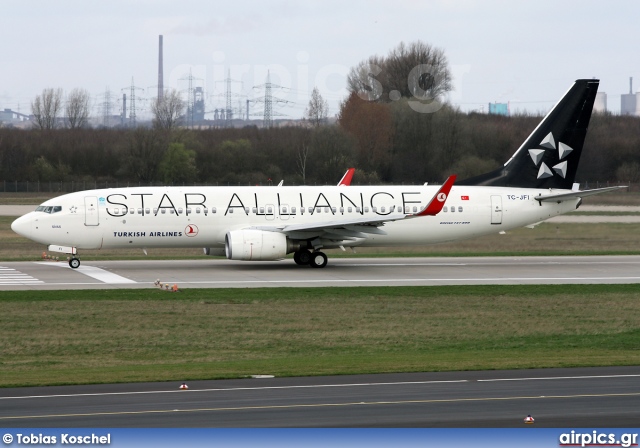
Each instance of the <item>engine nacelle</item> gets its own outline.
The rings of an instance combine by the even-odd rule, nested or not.
[[[225,251],[227,259],[250,261],[269,261],[281,259],[285,257],[287,253],[291,251],[291,246],[286,236],[282,233],[248,229],[243,230],[237,230],[228,232],[225,237]]]

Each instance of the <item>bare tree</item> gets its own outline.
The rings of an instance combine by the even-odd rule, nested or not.
[[[152,112],[154,115],[153,123],[155,127],[168,130],[173,129],[179,125],[180,118],[185,107],[185,104],[181,97],[180,93],[174,89],[165,92],[162,98],[158,98],[152,105]]]
[[[62,100],[62,89],[44,88],[41,95],[37,95],[31,105],[32,114],[35,116],[35,126],[41,129],[55,129],[57,118],[60,111]]]
[[[401,98],[415,98],[421,100],[434,100],[452,90],[452,77],[444,51],[421,41],[417,41],[409,44],[402,42],[385,57],[372,56],[350,69],[347,79],[347,87],[349,91],[358,94],[362,99],[388,102],[397,100]]]
[[[301,175],[303,185],[306,185],[306,173],[308,154],[309,156],[310,145],[306,143],[302,143],[301,147],[299,149],[297,154],[296,163],[298,170]]]
[[[67,98],[65,113],[68,126],[72,129],[85,127],[88,123],[90,107],[90,95],[88,91],[84,89],[76,88],[71,91]]]
[[[322,98],[317,87],[314,87],[311,98],[309,101],[307,109],[305,111],[305,115],[313,125],[315,128],[323,124],[326,124],[328,113],[328,102]]]
[[[362,61],[355,66],[351,68],[347,78],[347,88],[350,92],[355,93],[361,98],[368,101],[375,101],[381,98],[384,92],[384,87],[381,81],[385,75],[382,68],[385,59],[378,56],[372,56],[367,60]]]

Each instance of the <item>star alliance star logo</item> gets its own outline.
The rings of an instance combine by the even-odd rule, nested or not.
[[[559,141],[557,148],[551,131],[542,141],[539,146],[546,149],[530,149],[529,153],[536,166],[540,163],[547,149],[558,151],[558,160],[560,161],[573,151],[573,148]],[[552,177],[554,171],[563,178],[565,178],[567,169],[567,162],[566,160],[557,164],[552,167],[553,171],[543,162],[541,164],[538,172],[537,179],[542,179]]]
[[[70,213],[74,213],[75,214],[77,210],[77,207],[75,206],[71,206],[70,209]]]

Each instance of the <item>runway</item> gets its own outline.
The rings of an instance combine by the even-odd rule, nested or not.
[[[209,288],[359,286],[475,285],[498,284],[587,284],[640,283],[640,256],[558,256],[552,257],[472,257],[450,258],[330,258],[328,266],[322,270],[298,266],[291,260],[268,262],[243,262],[206,258],[194,260],[84,261],[79,269],[71,269],[66,262],[41,261],[37,262],[0,262],[0,290],[49,289],[89,289],[152,288],[156,280],[183,288]]]
[[[507,371],[393,374],[323,377],[254,379],[190,382],[188,391],[179,390],[179,383],[156,383],[9,389],[0,391],[0,427],[522,427],[524,417],[531,413],[537,427],[636,427],[640,417],[640,367],[550,369]]]

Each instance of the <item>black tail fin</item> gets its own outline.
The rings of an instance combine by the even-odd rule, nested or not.
[[[550,112],[546,116],[504,166],[492,172],[457,182],[457,185],[476,185],[514,187],[571,189],[576,173],[595,98],[600,80],[583,80],[576,80],[576,82]]]

